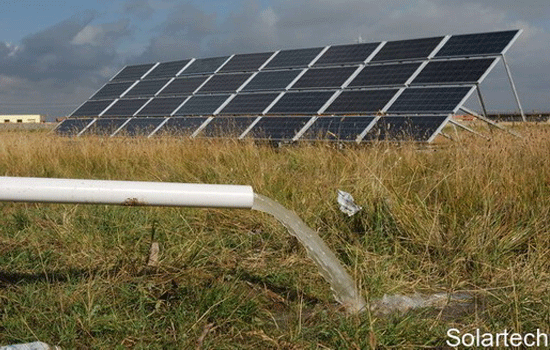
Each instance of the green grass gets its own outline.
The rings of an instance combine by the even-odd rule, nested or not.
[[[292,146],[276,149],[247,142],[162,139],[61,139],[43,132],[10,131],[0,134],[0,171],[1,175],[237,184],[251,184],[257,192],[272,198],[296,212],[310,226],[318,231],[357,281],[367,301],[397,293],[470,291],[478,297],[478,309],[448,319],[429,309],[382,318],[369,313],[347,316],[335,302],[327,285],[301,247],[274,219],[262,213],[243,210],[125,207],[11,203],[0,203],[0,345],[38,340],[67,349],[305,349],[434,348],[445,346],[447,329],[530,332],[535,330],[550,331],[550,293],[548,289],[550,265],[550,125],[536,125],[519,130],[530,137],[520,140],[496,132],[491,142],[463,135],[460,141],[428,148],[411,145],[380,144],[340,149],[325,144]],[[338,188],[351,193],[364,210],[351,219],[337,209],[336,196]],[[153,228],[161,249],[158,268],[146,266]]]

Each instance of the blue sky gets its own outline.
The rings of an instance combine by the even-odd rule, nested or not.
[[[525,31],[507,55],[525,110],[549,111],[550,81],[550,0],[514,1],[402,0],[248,0],[234,1],[214,0],[206,1],[148,0],[82,1],[74,0],[30,1],[2,1],[0,13],[0,114],[22,113],[38,113],[53,117],[67,115],[105,83],[110,77],[127,64],[174,60],[187,58],[355,42],[359,36],[365,41],[394,40],[448,34],[478,32],[520,28]],[[489,109],[496,111],[509,111],[515,108],[504,69],[499,65],[482,85]]]

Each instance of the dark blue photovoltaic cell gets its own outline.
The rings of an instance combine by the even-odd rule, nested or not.
[[[291,140],[306,124],[312,117],[304,117],[295,116],[291,117],[262,117],[244,137],[251,137],[259,139],[267,139],[276,141],[281,140]]]
[[[351,67],[338,67],[309,69],[300,78],[290,89],[310,89],[319,88],[323,89],[336,88],[340,88],[359,67],[353,66]]]
[[[188,96],[192,94],[209,76],[194,76],[190,77],[178,78],[174,80],[158,93],[158,96]]]
[[[142,80],[128,91],[124,96],[124,98],[141,97],[139,98],[146,97],[151,97],[155,95],[158,91],[170,81],[170,79],[161,79],[159,80]]]
[[[236,74],[216,74],[197,91],[197,94],[211,93],[234,92],[253,74],[251,73],[240,73]]]
[[[266,114],[316,114],[333,95],[334,95],[335,91],[312,91],[307,92],[287,92]]]
[[[459,35],[453,35],[442,47],[435,56],[436,57],[465,56],[482,55],[493,55],[500,54],[509,45],[511,41],[517,34],[519,30],[512,30],[508,31],[496,32],[473,34]]]
[[[112,134],[124,124],[127,120],[127,118],[99,118],[80,135],[91,135],[108,136]]]
[[[279,94],[280,93],[257,93],[255,94],[239,94],[232,99],[221,111],[219,114],[232,115],[238,115],[249,114],[261,115],[264,110],[272,103]]]
[[[187,60],[174,61],[161,63],[145,76],[144,79],[170,78],[176,76],[178,72],[179,72],[189,63],[190,59],[185,59]]]
[[[208,123],[204,129],[200,132],[198,136],[211,137],[227,137],[236,138],[240,136],[252,123],[257,117],[216,117]]]
[[[188,97],[178,97],[164,98],[156,97],[137,113],[138,116],[170,116]]]
[[[116,76],[111,79],[111,81],[135,81],[139,79],[152,68],[156,64],[150,63],[152,64],[147,64],[127,66],[120,72]]]
[[[277,53],[277,55],[262,69],[266,70],[270,69],[293,68],[301,68],[306,67],[312,62],[315,57],[317,57],[322,50],[322,46],[317,48],[313,48],[290,50],[283,50]]]
[[[326,114],[357,114],[376,113],[382,110],[386,105],[395,95],[398,91],[398,89],[381,89],[379,90],[361,90],[343,91],[329,106],[323,113]]]
[[[444,115],[437,116],[413,116],[409,117],[403,116],[385,116],[381,118],[367,134],[363,140],[364,141],[382,140],[393,141],[428,141],[430,138],[445,121],[448,117]]]
[[[181,108],[177,110],[175,114],[176,116],[197,115],[211,115],[228,99],[230,95],[197,95],[190,98]]]
[[[180,75],[181,76],[200,74],[210,74],[216,72],[219,68],[229,57],[228,55],[223,57],[217,57],[197,59],[186,68]]]
[[[332,140],[355,141],[358,137],[372,122],[376,118],[373,116],[350,116],[346,117],[340,116],[336,116],[332,117],[320,117],[311,125],[300,139],[301,140]]]
[[[281,90],[285,90],[288,86],[303,70],[286,70],[284,71],[263,71],[258,73],[241,91],[256,91],[269,90],[274,91]]]
[[[117,132],[116,136],[147,136],[157,128],[166,118],[132,118],[124,127]]]
[[[88,101],[71,114],[71,117],[80,117],[91,116],[89,117],[97,116],[109,106],[114,100],[100,100],[98,101]]]
[[[472,87],[436,87],[432,88],[407,88],[388,109],[388,113],[454,113],[460,103],[472,89]]]
[[[102,117],[129,117],[134,115],[149,99],[131,99],[129,100],[119,100],[106,111],[102,115]]]
[[[134,84],[134,81],[127,82],[109,83],[104,86],[89,99],[92,100],[104,100],[108,99],[113,100],[120,97],[121,94],[125,92],[128,88]]]
[[[377,54],[373,58],[370,62],[397,60],[424,59],[428,57],[442,40],[445,37],[434,37],[432,38],[428,38],[407,40],[393,41],[387,42]]]
[[[432,61],[427,64],[411,84],[433,84],[456,83],[477,83],[481,77],[485,74],[490,66],[495,62],[496,58],[490,58],[486,59],[449,60],[441,61]]]
[[[350,88],[376,86],[387,86],[404,85],[407,81],[420,66],[421,63],[410,63],[408,64],[390,64],[365,66],[361,71],[352,81],[347,87]]]
[[[264,53],[242,54],[234,55],[220,70],[220,72],[243,72],[256,71],[273,55],[273,51],[268,53]]]
[[[167,135],[176,136],[191,136],[207,119],[207,117],[174,117],[169,119],[155,134],[161,136]]]
[[[63,121],[56,127],[55,132],[63,136],[75,136],[87,126],[93,119],[89,118],[90,119],[66,119]]]
[[[343,45],[331,46],[314,64],[314,66],[339,65],[345,65],[361,63],[365,61],[379,45],[381,43],[368,43],[364,44],[357,44]]]

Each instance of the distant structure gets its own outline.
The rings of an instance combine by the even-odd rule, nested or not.
[[[43,121],[43,117],[40,115],[0,115],[0,123],[6,123],[4,124],[13,123],[40,123]]]

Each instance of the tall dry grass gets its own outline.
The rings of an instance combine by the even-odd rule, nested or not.
[[[371,300],[384,294],[465,290],[474,292],[482,301],[478,310],[454,320],[414,315],[381,320],[367,314],[350,318],[333,310],[330,291],[299,245],[271,217],[247,211],[21,204],[3,204],[0,234],[0,303],[6,311],[0,315],[0,344],[34,337],[69,347],[131,347],[186,348],[199,346],[230,348],[354,348],[405,346],[444,346],[445,330],[454,323],[468,329],[531,331],[550,328],[549,292],[550,250],[550,126],[536,125],[519,130],[528,137],[519,140],[498,132],[488,141],[463,134],[457,142],[430,147],[407,144],[376,144],[338,148],[331,144],[307,144],[277,148],[246,142],[211,140],[92,138],[66,139],[40,132],[4,132],[0,138],[0,171],[1,175],[237,184],[246,184],[295,211],[328,242],[359,283],[363,294]],[[350,219],[337,210],[336,196],[338,188],[351,193],[364,210]],[[152,272],[143,269],[153,225],[162,248],[160,268]]]

